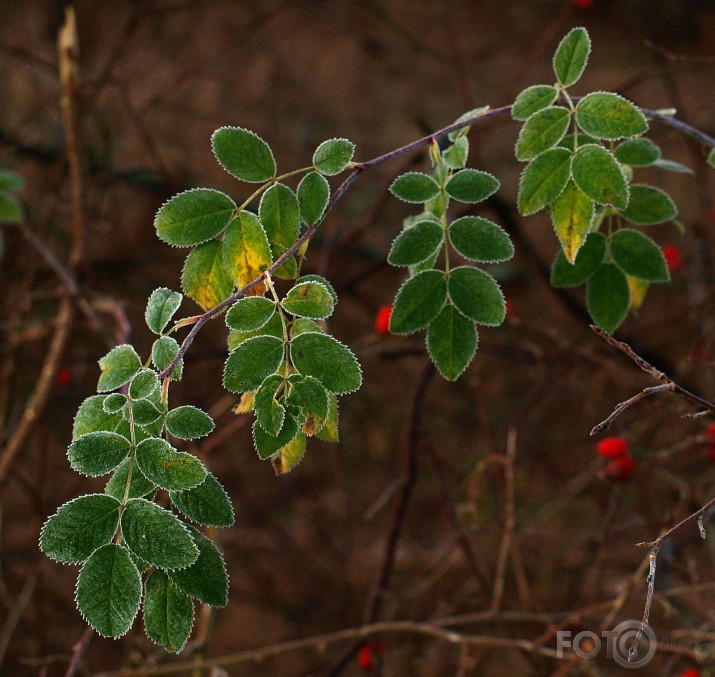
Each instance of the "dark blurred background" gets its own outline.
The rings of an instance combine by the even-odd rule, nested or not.
[[[0,5],[0,167],[22,175],[27,227],[3,226],[5,250],[0,269],[0,675],[64,675],[86,627],[72,601],[77,569],[52,563],[37,550],[38,529],[60,504],[84,492],[101,491],[105,482],[77,476],[65,456],[76,408],[95,389],[99,358],[115,343],[129,339],[145,357],[153,341],[142,319],[147,296],[157,285],[178,288],[184,253],[158,242],[152,225],[156,209],[175,192],[194,186],[216,187],[242,200],[250,191],[219,168],[210,150],[209,135],[220,125],[238,125],[254,130],[272,145],[281,172],[307,165],[318,142],[344,136],[357,143],[356,160],[366,160],[447,125],[470,107],[508,105],[527,84],[552,83],[551,56],[561,37],[574,25],[586,26],[594,43],[589,67],[573,94],[608,88],[647,108],[677,108],[679,118],[715,136],[715,8],[707,0],[481,0],[229,0],[77,1],[80,75],[74,105],[84,222],[80,257],[72,243],[72,185],[58,74],[57,33],[64,20],[63,2],[1,0]],[[379,336],[372,327],[377,308],[391,302],[403,278],[384,258],[410,207],[385,198],[386,187],[402,170],[427,167],[421,153],[366,172],[330,214],[309,252],[305,270],[328,276],[341,296],[330,330],[357,353],[366,377],[361,392],[341,399],[341,444],[311,441],[303,464],[283,478],[254,455],[248,418],[230,413],[236,399],[221,390],[226,335],[219,321],[202,332],[188,354],[184,380],[172,388],[172,404],[197,404],[217,417],[217,431],[200,445],[190,445],[227,486],[236,509],[236,525],[218,534],[232,576],[229,606],[198,622],[204,633],[190,646],[212,657],[384,620],[426,621],[461,615],[450,627],[466,634],[540,641],[553,650],[556,623],[576,632],[608,627],[643,613],[647,551],[634,547],[695,510],[713,495],[715,467],[705,445],[706,418],[682,418],[695,409],[668,393],[646,399],[619,418],[612,433],[627,438],[637,461],[633,477],[619,484],[606,479],[589,432],[615,405],[654,382],[589,330],[582,291],[551,290],[547,272],[558,247],[547,216],[520,218],[513,207],[520,168],[512,155],[518,127],[506,118],[472,130],[470,165],[491,171],[502,181],[498,198],[476,210],[507,228],[518,250],[514,261],[494,269],[511,304],[505,326],[481,331],[477,359],[455,385],[429,375],[421,337]],[[707,398],[715,397],[714,287],[715,173],[705,165],[699,144],[654,123],[651,134],[668,158],[693,167],[695,175],[641,170],[638,179],[667,189],[679,206],[684,235],[672,223],[647,229],[660,245],[676,245],[684,258],[669,284],[652,288],[639,315],[630,317],[616,334],[680,382]],[[692,525],[662,550],[651,622],[665,646],[647,668],[649,674],[675,675],[698,664],[694,641],[715,641],[713,539],[702,541]],[[629,674],[604,656],[572,664],[522,647],[458,646],[421,633],[384,633],[370,672],[384,675]],[[346,640],[233,665],[215,675],[358,675],[357,641]],[[89,638],[79,674],[166,662],[137,625],[122,641]],[[38,418],[22,417],[44,381],[45,395]],[[58,267],[75,276],[78,292],[70,303]],[[715,674],[715,661],[707,657],[702,674]],[[57,332],[63,322],[68,330],[58,352]],[[200,311],[187,299],[183,316]]]

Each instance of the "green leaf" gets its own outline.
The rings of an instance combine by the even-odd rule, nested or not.
[[[138,400],[131,405],[133,419],[135,424],[142,426],[147,426],[159,420],[163,413],[161,409],[154,405],[151,401],[145,400]]]
[[[330,196],[330,187],[327,181],[321,173],[315,171],[306,174],[300,182],[297,188],[297,197],[300,209],[301,218],[306,225],[311,226],[319,222],[325,212]]]
[[[715,146],[713,146],[710,150],[707,157],[706,161],[711,167],[715,168]]]
[[[473,359],[477,347],[478,337],[474,322],[468,319],[463,315],[452,305],[448,303],[429,325],[427,335],[427,348],[433,362],[442,375],[448,380],[453,381],[459,377]]]
[[[551,272],[551,284],[555,287],[565,287],[578,286],[584,282],[597,270],[604,260],[606,252],[606,238],[598,232],[588,235],[585,242],[578,251],[573,265],[568,262],[562,249],[558,254],[555,259]]]
[[[116,347],[99,360],[99,365],[101,373],[97,386],[97,392],[106,392],[114,390],[128,383],[141,368],[141,361],[132,345],[125,344]]]
[[[395,300],[390,320],[389,331],[396,334],[407,334],[415,332],[428,324],[438,315],[445,303],[447,296],[447,282],[443,272],[436,270],[427,270],[417,274],[406,282],[400,289]]]
[[[455,124],[462,123],[485,113],[491,108],[487,105],[470,110],[462,114],[455,122]],[[453,143],[467,135],[472,127],[470,126],[464,126],[448,133],[448,140]]]
[[[574,156],[572,166],[572,173],[575,184],[595,202],[601,204],[609,204],[618,209],[623,209],[627,206],[629,198],[628,183],[621,166],[611,153],[601,146],[590,144],[578,147]]]
[[[229,296],[233,290],[233,284],[224,263],[222,241],[212,240],[196,247],[187,257],[182,274],[182,287],[185,293],[196,302],[205,310],[212,308]]]
[[[227,359],[223,382],[226,389],[232,392],[239,393],[258,388],[265,378],[278,370],[284,358],[284,346],[282,340],[273,336],[263,336],[251,337],[234,349]]]
[[[449,238],[456,251],[467,259],[484,262],[495,263],[509,260],[514,254],[514,248],[507,233],[499,226],[491,221],[480,217],[467,217],[456,219],[449,227]]]
[[[655,161],[652,166],[677,173],[686,174],[694,174],[693,170],[689,167],[678,162],[661,158]]]
[[[12,171],[2,170],[0,173],[0,190],[13,192],[19,190],[24,187],[24,181],[20,175]]]
[[[339,441],[339,409],[336,395],[332,392],[328,392],[328,402],[329,404],[327,416],[321,428],[317,433],[317,437],[322,440],[328,442],[335,443]]]
[[[125,406],[127,401],[127,397],[120,393],[111,393],[105,397],[102,406],[104,412],[111,415],[121,413]]]
[[[443,230],[440,224],[433,221],[422,221],[404,230],[393,242],[387,259],[390,264],[396,266],[406,266],[418,263],[433,255],[443,243]]]
[[[113,497],[119,501],[124,501],[124,497],[128,478],[130,464],[130,460],[128,457],[118,466],[109,480],[105,488],[105,494]],[[127,498],[134,498],[145,497],[156,488],[156,484],[147,479],[141,472],[135,461],[132,466],[132,472],[129,491]]]
[[[144,610],[144,623],[147,636],[153,641],[169,652],[178,653],[183,649],[191,633],[194,617],[194,610],[191,598],[179,589],[169,578],[165,572],[156,569],[145,582]]]
[[[253,434],[254,444],[259,457],[263,460],[268,459],[294,439],[298,433],[298,427],[291,415],[286,416],[282,427],[278,435],[273,435],[264,430],[264,428],[255,421],[253,427]]]
[[[298,465],[304,457],[307,444],[307,439],[305,434],[299,433],[293,440],[280,449],[280,453],[275,455],[271,460],[276,474],[281,475],[288,473]]]
[[[321,282],[311,281],[306,281],[293,286],[286,295],[281,304],[284,310],[295,316],[307,318],[322,319],[329,317],[333,313],[334,307],[333,297],[328,289]]]
[[[636,278],[651,282],[669,281],[669,274],[666,262],[661,249],[652,239],[635,230],[621,229],[612,235],[610,239],[610,250],[614,263],[624,272]]]
[[[254,398],[254,410],[259,424],[269,433],[276,436],[281,430],[285,416],[285,407],[275,400],[278,392],[284,384],[284,377],[278,374],[274,374],[266,378],[257,391]]]
[[[522,161],[532,159],[541,153],[556,145],[565,135],[571,121],[571,113],[566,108],[558,107],[549,107],[533,114],[525,123],[520,131],[515,150],[516,158]]]
[[[396,178],[390,187],[390,191],[396,197],[404,201],[411,203],[424,203],[438,195],[440,192],[440,188],[436,181],[430,176],[426,174],[417,172],[407,172]]]
[[[273,260],[267,235],[258,218],[253,214],[244,210],[231,223],[227,228],[223,242],[223,261],[229,276],[236,287],[240,289],[261,275],[271,264]],[[261,295],[264,290],[264,284],[259,284],[249,293],[253,295]]]
[[[234,176],[247,182],[260,183],[267,181],[276,175],[276,163],[272,152],[268,144],[256,134],[248,130],[238,127],[222,127],[214,132],[211,140],[214,153],[221,166]]]
[[[497,326],[503,322],[506,311],[505,300],[497,282],[491,275],[479,269],[471,267],[459,267],[450,271],[448,281],[449,296],[454,305],[461,313],[475,322],[490,326]]]
[[[172,337],[164,336],[156,340],[152,346],[152,361],[157,370],[160,372],[168,368],[179,350],[179,343]],[[183,372],[183,358],[178,361],[176,366],[171,375],[171,380],[180,380]]]
[[[296,280],[296,285],[305,282],[318,282],[324,286],[330,293],[333,299],[333,305],[337,305],[338,301],[338,295],[329,280],[322,276],[315,274],[305,274]]]
[[[78,577],[75,599],[83,618],[102,636],[118,638],[124,635],[132,625],[139,609],[142,591],[141,575],[124,547],[114,544],[107,544],[96,550],[86,562]]]
[[[212,189],[199,188],[186,191],[175,196],[165,203],[156,214],[154,224],[158,237],[169,244],[182,247],[196,245],[210,240],[220,233],[227,226],[233,215],[236,206],[232,199],[223,193]]]
[[[552,148],[541,154],[528,164],[521,176],[518,197],[518,207],[521,214],[525,216],[536,212],[553,202],[564,189],[569,179],[571,168],[571,153],[563,148]]]
[[[131,380],[128,391],[129,397],[133,400],[139,400],[148,398],[155,394],[159,389],[159,383],[156,372],[151,369],[142,369]]]
[[[291,189],[284,184],[276,183],[264,193],[259,206],[259,215],[270,242],[279,244],[287,248],[294,244],[298,237],[301,215],[298,199]]]
[[[452,145],[445,149],[442,155],[444,161],[447,166],[452,169],[460,169],[466,166],[469,152],[469,141],[467,137],[460,137]]]
[[[165,423],[167,431],[174,437],[187,440],[201,438],[211,433],[214,428],[214,422],[210,416],[199,408],[188,405],[176,407],[168,412]]]
[[[102,395],[95,395],[87,398],[83,401],[78,410],[73,424],[72,437],[73,441],[89,432],[104,431],[116,432],[128,438],[130,434],[128,422],[123,419],[121,413],[110,414],[104,411],[103,404],[108,396]]]
[[[322,142],[317,148],[313,156],[313,164],[320,173],[327,175],[336,175],[345,169],[352,159],[355,149],[355,145],[346,139],[342,138],[337,138]]]
[[[158,288],[153,291],[149,297],[145,313],[145,320],[150,330],[157,334],[161,334],[180,306],[183,298],[181,293],[165,288]]]
[[[588,134],[600,139],[616,139],[633,136],[644,133],[649,128],[644,115],[633,104],[617,94],[606,92],[594,92],[581,99],[576,106],[576,121],[579,127]]]
[[[276,310],[275,302],[265,297],[247,297],[239,300],[230,308],[226,316],[225,320],[228,327],[234,329],[242,331],[250,331],[259,329],[265,325],[273,316]]]
[[[273,273],[273,277],[276,278],[288,280],[295,280],[298,275],[298,267],[295,255],[289,255],[277,269]],[[288,251],[289,247],[276,243],[271,243],[271,250],[275,261]]]
[[[448,182],[445,187],[446,192],[453,198],[459,201],[467,203],[474,203],[482,201],[495,193],[498,189],[500,185],[499,181],[492,175],[486,172],[473,169],[464,169],[454,174]]]
[[[75,440],[68,448],[68,456],[71,467],[79,473],[91,476],[98,476],[108,473],[119,465],[130,452],[130,443],[128,439],[116,433],[107,431],[98,431],[85,434]]]
[[[129,549],[147,562],[163,569],[180,569],[194,563],[198,556],[198,550],[187,528],[173,514],[153,503],[141,498],[129,500],[121,517],[122,535]]]
[[[196,530],[192,529],[192,534],[199,549],[199,556],[195,563],[184,569],[169,572],[169,577],[177,586],[187,594],[210,606],[219,607],[225,606],[228,601],[228,577],[223,557],[215,544]]]
[[[200,484],[190,489],[182,491],[170,491],[170,498],[175,507],[190,519],[201,524],[218,527],[228,527],[234,523],[234,513],[229,497],[214,475],[208,473],[205,480]]]
[[[661,155],[661,149],[647,138],[637,138],[635,139],[628,139],[623,142],[616,148],[614,153],[616,158],[622,163],[634,167],[642,167],[651,165],[660,159]]]
[[[594,203],[573,181],[569,181],[565,189],[553,202],[550,214],[553,225],[561,244],[565,256],[569,263],[573,264],[576,257],[588,234],[594,214]]]
[[[517,97],[511,109],[511,115],[514,120],[521,121],[525,121],[535,113],[552,105],[556,100],[558,96],[558,90],[553,85],[533,85],[523,90]]]
[[[573,153],[580,146],[588,144],[601,144],[599,140],[580,132],[578,135],[572,134],[566,134],[557,145],[566,149]]]
[[[17,196],[0,190],[0,223],[17,224],[24,222],[24,210],[22,204]]]
[[[630,199],[626,208],[621,211],[622,216],[629,221],[643,225],[657,224],[677,218],[677,207],[668,195],[663,191],[657,188],[642,184],[633,184],[631,188]]]
[[[280,315],[275,313],[268,321],[265,325],[255,330],[246,331],[230,330],[228,338],[228,348],[230,352],[250,338],[267,335],[282,339],[283,337],[283,326]]]
[[[41,530],[39,547],[47,556],[54,560],[67,563],[77,563],[85,561],[95,550],[104,545],[110,543],[118,527],[120,503],[113,497],[102,494],[92,494],[82,496],[62,505],[54,515],[48,518]]]
[[[587,63],[591,48],[591,42],[586,30],[581,27],[575,27],[561,41],[554,54],[553,63],[554,72],[560,84],[567,87],[578,81],[582,75]]]
[[[628,311],[630,303],[630,294],[628,284],[625,275],[616,265],[609,263],[604,263],[589,277],[586,288],[588,310],[595,323],[605,331],[611,334],[622,323]]]
[[[329,414],[330,402],[329,398],[330,394],[317,379],[309,376],[293,375],[290,378],[290,392],[286,399],[286,404],[299,409],[306,417],[306,421],[303,426],[303,431],[311,435],[322,428]]]
[[[168,442],[159,438],[153,437],[144,440],[137,445],[136,462],[142,474],[148,479],[160,487],[172,491],[179,491],[192,488],[204,481],[207,471],[199,460],[190,453],[176,451]]]
[[[305,333],[293,338],[290,348],[292,363],[299,373],[316,378],[327,390],[339,394],[355,391],[360,387],[362,381],[361,368],[353,353],[345,346],[332,337],[324,334],[314,333]]]
[[[294,318],[291,324],[290,331],[290,338],[291,340],[297,336],[304,333],[325,333],[318,323],[313,320],[305,318]]]

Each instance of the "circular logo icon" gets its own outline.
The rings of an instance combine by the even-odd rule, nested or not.
[[[615,627],[608,635],[608,654],[618,665],[625,668],[634,669],[640,668],[648,664],[653,657],[657,649],[657,638],[650,626],[644,625],[636,652],[631,656],[633,644],[641,627],[641,622],[636,620],[626,620]]]

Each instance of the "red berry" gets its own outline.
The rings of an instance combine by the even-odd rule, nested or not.
[[[514,301],[510,299],[505,299],[505,312],[506,318],[510,319],[514,319],[518,318],[518,312],[517,307]]]
[[[600,441],[597,445],[596,450],[599,455],[608,458],[618,458],[626,456],[629,451],[629,446],[627,441],[620,437],[608,437]]]
[[[715,223],[715,206],[710,209],[710,215],[709,213],[710,219],[710,220],[714,225]]]
[[[690,668],[692,669],[688,669],[681,673],[679,677],[701,677],[701,673],[698,669]]]
[[[623,456],[610,461],[605,468],[605,473],[608,478],[616,482],[624,481],[632,475],[635,467],[635,460],[630,456]]]
[[[595,0],[572,0],[573,4],[579,8],[582,9],[588,9],[592,7],[594,3]]]
[[[683,256],[678,246],[673,244],[669,244],[662,247],[662,252],[666,261],[666,263],[670,271],[675,271],[681,268],[683,264]]]
[[[374,326],[375,330],[378,334],[386,335],[390,334],[389,325],[393,307],[390,304],[379,308],[375,318]]]
[[[65,368],[61,368],[57,374],[57,382],[60,387],[65,387],[70,383],[71,379],[71,373],[68,368],[64,367]]]
[[[710,423],[706,429],[706,433],[707,441],[708,445],[712,445],[715,446],[715,423]]]
[[[370,671],[373,666],[373,646],[367,642],[361,645],[358,654],[358,664],[361,669],[365,671]]]

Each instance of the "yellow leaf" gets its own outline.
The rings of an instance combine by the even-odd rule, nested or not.
[[[552,203],[551,218],[558,237],[561,243],[564,254],[569,263],[573,264],[580,248],[588,235],[594,212],[594,203],[586,194],[577,187],[573,181],[569,181],[563,191]]]
[[[228,275],[223,261],[222,244],[219,240],[213,240],[199,245],[188,255],[182,274],[182,285],[184,292],[205,310],[212,308],[229,296],[233,290],[233,285]]]
[[[249,212],[243,211],[229,224],[224,237],[224,261],[230,277],[237,288],[241,288],[262,274],[272,263],[271,251],[266,233],[257,216]],[[249,295],[262,295],[265,291],[265,287],[262,283],[249,292]]]
[[[639,279],[629,275],[625,275],[627,280],[630,293],[630,312],[637,312],[642,305],[650,284],[647,281]]]
[[[306,445],[306,436],[302,434],[298,434],[295,438],[276,453],[271,459],[276,473],[280,475],[289,472],[300,463],[305,453]]]

